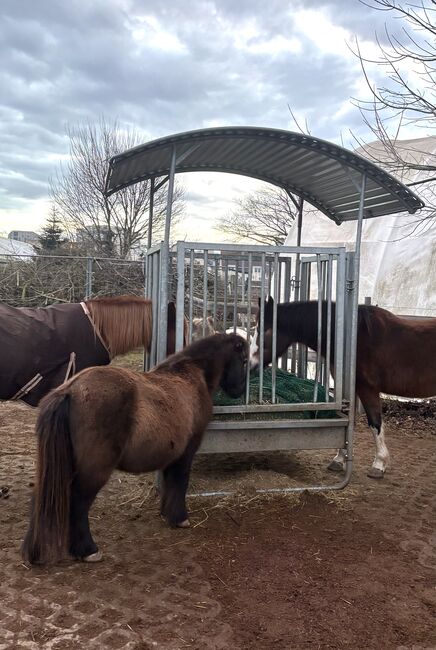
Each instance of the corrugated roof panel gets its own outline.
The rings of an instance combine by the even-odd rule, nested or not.
[[[302,197],[317,207],[336,222],[357,218],[360,192],[358,188],[362,174],[366,174],[367,184],[365,195],[365,216],[369,217],[407,210],[412,213],[423,206],[423,202],[412,192],[393,177],[366,159],[331,143],[298,133],[252,127],[223,127],[212,129],[205,129],[173,135],[141,145],[112,158],[110,162],[105,191],[108,195],[126,186],[145,179],[168,175],[174,146],[178,160],[176,172],[199,171],[221,171],[246,175],[276,184],[286,190]]]

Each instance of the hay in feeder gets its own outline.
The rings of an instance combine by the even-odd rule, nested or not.
[[[276,403],[287,404],[294,403],[327,402],[325,387],[318,383],[317,392],[315,400],[315,380],[302,379],[291,373],[277,368],[276,373]],[[265,419],[265,417],[275,419],[298,419],[331,418],[338,417],[334,411],[293,411],[289,412],[249,413],[241,413],[240,416],[232,414],[231,419],[240,417],[244,419]],[[233,400],[220,389],[214,396],[214,406],[232,406],[245,405],[245,396]],[[272,403],[272,368],[264,368],[263,379],[263,403]],[[251,372],[250,379],[249,404],[259,404],[259,390],[260,376],[258,371]],[[216,419],[229,419],[229,414],[214,415]]]

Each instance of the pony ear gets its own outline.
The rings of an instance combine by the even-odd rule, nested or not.
[[[213,318],[212,316],[208,316],[207,318],[207,322],[212,326],[213,326]]]
[[[273,312],[274,301],[272,297],[270,296],[269,296],[265,303],[265,313],[272,314]]]

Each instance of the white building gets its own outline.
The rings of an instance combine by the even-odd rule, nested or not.
[[[0,238],[0,260],[10,259],[12,257],[24,260],[31,259],[25,256],[37,254],[35,248],[31,245],[27,243],[8,238]]]

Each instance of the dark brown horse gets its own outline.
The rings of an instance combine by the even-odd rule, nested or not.
[[[23,546],[23,558],[31,563],[54,562],[69,550],[71,556],[88,561],[98,561],[101,556],[89,530],[88,512],[97,494],[107,481],[115,468],[134,473],[163,470],[163,485],[161,511],[171,526],[186,527],[189,523],[185,500],[192,460],[212,414],[212,395],[220,385],[232,398],[244,393],[248,352],[247,342],[237,335],[217,334],[196,342],[170,357],[147,373],[139,373],[115,367],[86,369],[42,400],[36,428],[38,439],[38,457],[37,478],[29,527]]]
[[[436,395],[436,318],[425,320],[399,317],[384,309],[374,306],[359,305],[358,311],[357,353],[356,368],[356,393],[361,401],[374,436],[376,447],[375,459],[367,475],[373,478],[382,478],[388,465],[389,454],[384,437],[380,393],[406,397],[430,397]],[[309,301],[277,304],[277,359],[281,356],[292,343],[302,343],[317,351],[318,311],[318,301]],[[264,365],[268,365],[272,358],[273,299],[265,302],[264,317]],[[251,368],[259,366],[259,329],[257,325],[250,351]],[[322,334],[321,355],[326,356],[327,304],[322,304]],[[343,471],[345,463],[344,450],[340,450],[328,468],[334,471]],[[331,356],[333,365],[335,348],[335,304],[332,303]]]
[[[35,407],[43,396],[74,374],[87,367],[108,364],[114,357],[139,347],[149,348],[152,335],[152,302],[136,295],[92,299],[79,303],[58,304],[43,308],[16,308],[0,303],[0,400],[22,400]],[[167,355],[175,351],[176,312],[174,303],[168,303],[168,326]],[[185,318],[185,343],[187,338],[187,324]]]

